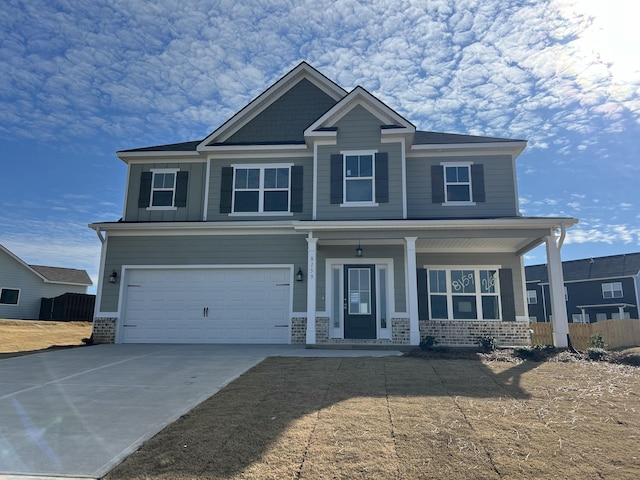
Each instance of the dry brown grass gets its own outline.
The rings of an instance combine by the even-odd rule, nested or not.
[[[0,353],[28,352],[45,349],[55,346],[82,345],[82,339],[90,337],[92,326],[90,322],[65,322],[47,321],[13,320],[0,319]]]
[[[428,479],[548,479],[635,479],[640,478],[640,368],[602,363],[514,363],[473,360],[437,360],[392,357],[340,359],[269,358],[153,438],[105,477],[109,480],[140,479]]]

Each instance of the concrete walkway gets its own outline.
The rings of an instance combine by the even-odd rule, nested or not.
[[[282,345],[100,345],[48,352],[0,360],[0,479],[99,478],[166,426],[218,391],[237,377],[269,356],[344,357],[399,355],[397,351],[332,350],[306,349],[300,346]]]

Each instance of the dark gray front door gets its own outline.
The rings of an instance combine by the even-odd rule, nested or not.
[[[376,338],[375,283],[375,265],[345,265],[344,270],[344,312],[345,338],[360,339],[372,339]]]

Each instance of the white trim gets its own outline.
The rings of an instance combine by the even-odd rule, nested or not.
[[[205,180],[205,189],[203,197],[203,221],[207,221],[208,213],[208,208],[210,193],[209,191],[210,187],[211,163],[212,159],[208,156],[207,160],[205,172],[206,177]]]
[[[406,143],[404,137],[401,141],[401,171],[402,179],[401,177],[402,191],[403,219],[407,219],[408,215],[408,206],[407,199],[408,195],[407,190],[407,173],[406,150]]]
[[[122,219],[125,219],[126,217],[128,202],[128,197],[130,185],[131,168],[131,164],[127,164],[127,168],[125,184],[124,199],[122,214]]]
[[[166,157],[177,157],[171,159],[171,162],[179,163],[186,162],[190,163],[195,162],[204,162],[204,159],[192,158],[179,158],[182,157],[200,157],[200,153],[196,151],[178,151],[150,150],[152,151],[134,152],[120,151],[115,153],[121,160],[128,164],[143,163],[158,163],[158,157],[163,157],[163,162],[167,162]]]
[[[476,204],[473,200],[473,183],[471,167],[474,163],[473,161],[465,162],[440,162],[440,164],[443,168],[443,185],[445,200],[442,204],[442,206],[475,206]],[[448,193],[447,186],[450,185],[468,185],[469,197],[469,201],[448,201]],[[466,168],[468,173],[469,182],[447,182],[447,168]]]
[[[376,193],[375,189],[376,177],[376,167],[375,169],[377,149],[372,149],[370,150],[341,150],[340,153],[342,156],[342,175],[343,201],[340,205],[340,207],[350,207],[348,206],[362,207],[379,206],[376,202]],[[371,163],[372,173],[370,177],[365,177],[361,176],[357,177],[348,177],[347,174],[346,156],[353,156],[358,157],[367,156],[371,156]],[[346,199],[347,195],[347,183],[354,180],[370,180],[372,193],[370,201],[349,201]]]
[[[350,202],[346,203],[342,203],[338,206],[343,207],[375,207],[379,206],[379,203],[375,202]]]
[[[523,151],[527,144],[527,141],[515,141],[511,142],[489,142],[467,143],[443,144],[419,144],[411,146],[411,151],[418,152],[426,152],[443,153],[448,150],[473,150],[480,149],[484,150],[488,149],[507,150],[505,149],[513,150],[513,149],[517,150],[517,154]],[[484,151],[483,155],[487,153]]]
[[[175,206],[175,198],[177,187],[177,174],[180,170],[180,168],[153,168],[149,170],[152,174],[149,202],[149,206],[145,208],[148,211],[160,210],[164,211],[171,210],[178,210]],[[172,192],[171,205],[167,205],[163,206],[159,205],[153,205],[154,191],[168,192],[170,189]],[[167,174],[173,174],[173,186],[171,189],[167,188],[160,188],[156,189],[154,186],[156,174],[164,175]]]
[[[291,170],[294,164],[288,163],[266,164],[234,164],[230,165],[233,169],[232,201],[231,212],[227,215],[232,216],[293,216],[293,212],[291,212],[292,179]],[[284,192],[285,188],[265,188],[265,171],[268,169],[288,169],[288,184],[286,189],[288,204],[286,210],[278,211],[264,211],[264,198],[266,192]],[[255,192],[258,191],[258,210],[247,212],[235,212],[236,192]],[[236,189],[236,178],[237,170],[259,170],[259,185],[257,189],[253,188],[244,188]]]
[[[100,311],[102,299],[102,291],[104,283],[103,280],[105,272],[106,256],[107,249],[109,236],[108,232],[104,232],[104,239],[101,243],[101,248],[99,268],[99,272],[97,281],[96,292],[96,296],[94,310],[94,318]]]
[[[256,212],[233,212],[226,214],[230,217],[274,217],[293,216],[293,212],[289,211],[275,211],[273,212],[269,211],[263,212],[265,211],[258,211]]]
[[[333,327],[333,308],[334,303],[333,294],[333,268],[340,268],[340,297],[338,301],[341,305],[344,300],[344,265],[375,265],[376,285],[376,339],[387,338],[391,338],[391,336],[383,336],[380,328],[379,303],[379,287],[378,278],[379,266],[384,266],[387,270],[387,314],[388,332],[391,332],[391,320],[394,318],[401,318],[400,314],[396,313],[395,300],[395,277],[394,262],[393,258],[352,258],[337,257],[335,258],[325,258],[325,295],[323,307],[329,320],[329,338],[344,338],[344,315],[342,307],[339,309],[340,313],[340,324],[338,328]]]

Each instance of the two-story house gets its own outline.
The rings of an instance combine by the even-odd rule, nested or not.
[[[303,61],[203,140],[120,151],[118,155],[128,168],[123,217],[119,222],[91,224],[103,243],[93,336],[98,342],[255,343],[362,343],[417,345],[424,336],[434,336],[441,344],[472,345],[483,334],[493,335],[504,346],[530,342],[522,255],[546,241],[550,266],[560,267],[560,248],[565,229],[577,221],[572,218],[524,218],[519,212],[515,160],[527,144],[520,140],[418,131],[415,126],[360,86],[348,92]],[[561,270],[556,269],[551,282],[562,288]]]
[[[595,257],[563,262],[564,296],[569,321],[575,323],[591,323],[610,319],[639,318],[638,304],[640,296],[638,285],[640,273],[640,252],[602,257]],[[531,321],[547,322],[551,321],[553,314],[549,301],[549,284],[547,272],[547,266],[543,264],[525,267],[529,313]]]

